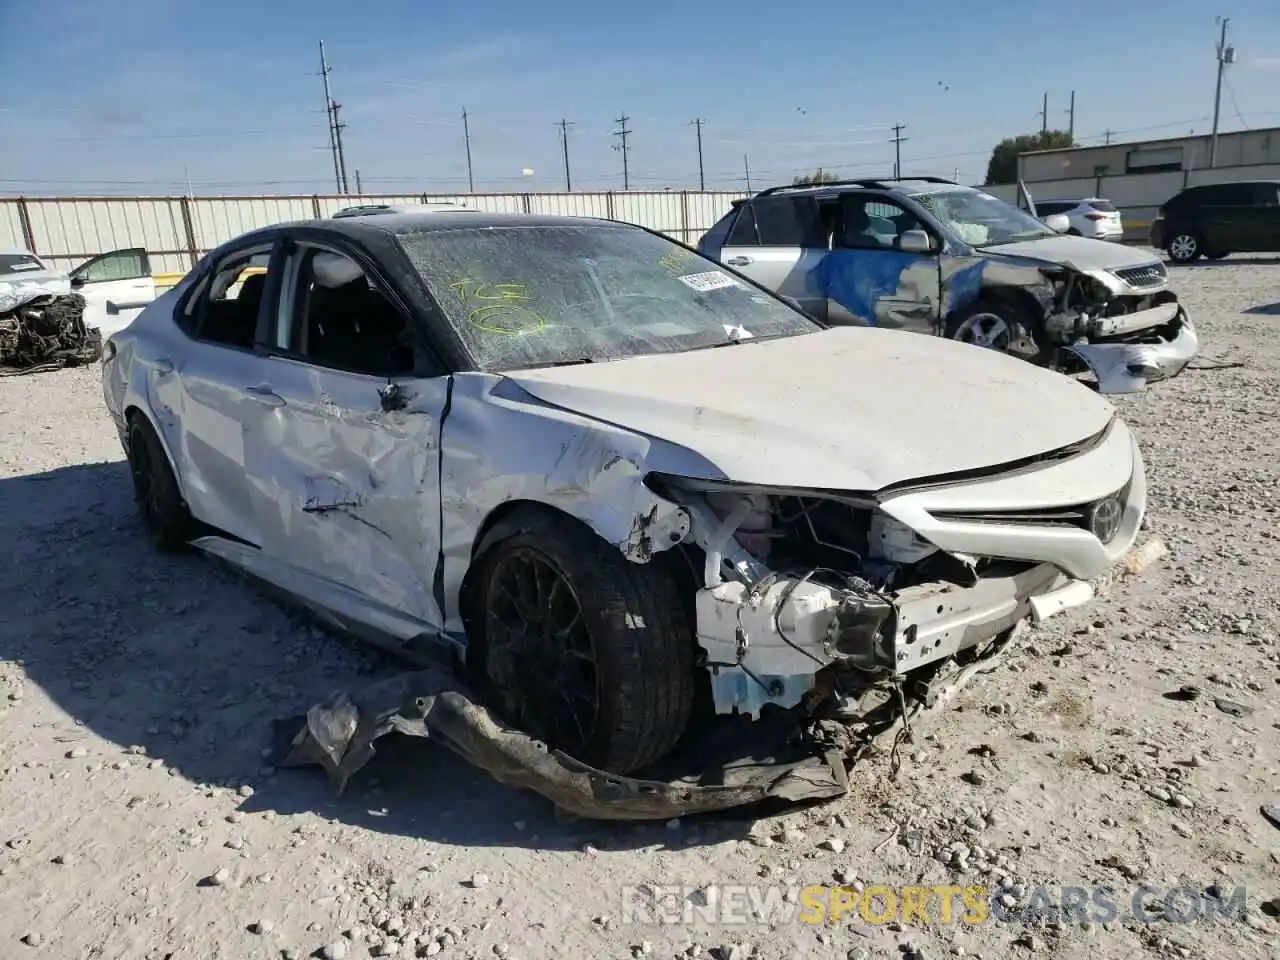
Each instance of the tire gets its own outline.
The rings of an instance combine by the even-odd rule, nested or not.
[[[1202,246],[1200,238],[1194,231],[1181,230],[1173,233],[1170,237],[1166,250],[1171,261],[1180,264],[1193,262],[1202,255]]]
[[[683,735],[693,709],[695,690],[695,637],[673,578],[655,564],[635,565],[578,520],[537,507],[522,509],[498,522],[483,540],[476,559],[474,589],[467,591],[466,616],[468,635],[479,644],[470,665],[479,672],[498,712],[511,724],[590,765],[619,775],[638,770],[666,756]],[[536,600],[516,619],[509,615],[517,605],[513,583],[537,583]],[[563,712],[594,698],[590,723],[575,715],[573,724],[564,722]],[[541,574],[516,574],[533,563],[560,577],[559,588]],[[578,623],[557,632],[565,636],[552,635],[554,624]],[[584,665],[584,652],[594,660],[590,668]],[[544,619],[532,620],[535,606]],[[574,603],[577,617],[568,616]]]
[[[133,414],[129,420],[127,456],[132,479],[135,499],[143,524],[158,548],[165,551],[181,550],[193,536],[195,524],[182,496],[166,455],[150,423],[141,414]]]
[[[1072,227],[1067,231],[1067,235],[1074,236],[1082,236],[1080,231],[1074,227]]]
[[[1045,359],[1046,351],[1043,345],[1043,321],[1032,317],[1018,307],[1003,300],[984,297],[952,314],[945,327],[945,337],[996,350],[1032,362],[1040,362]],[[1006,336],[996,332],[990,336],[993,342],[981,342],[973,337],[984,323],[993,323],[989,330],[1003,325]]]

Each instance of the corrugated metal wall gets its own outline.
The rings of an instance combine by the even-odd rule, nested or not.
[[[625,221],[655,229],[692,245],[728,210],[732,201],[744,193],[662,192],[363,196],[355,199],[338,196],[178,197],[81,198],[47,197],[0,198],[0,248],[29,248],[60,268],[69,268],[97,254],[140,245],[148,250],[155,274],[185,273],[203,253],[246,231],[278,222],[327,216],[350,203],[413,203],[423,201],[454,201],[492,212],[590,216]]]

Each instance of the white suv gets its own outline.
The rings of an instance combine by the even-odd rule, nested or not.
[[[1124,234],[1121,214],[1110,201],[1099,198],[1053,199],[1035,201],[1036,213],[1042,219],[1050,215],[1059,214],[1066,216],[1070,222],[1069,234],[1104,240],[1121,240]]]

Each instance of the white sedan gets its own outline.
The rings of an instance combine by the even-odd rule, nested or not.
[[[104,339],[127,326],[156,296],[156,286],[146,249],[128,248],[97,255],[81,263],[69,272],[63,272],[28,250],[0,250],[0,313],[32,295],[79,293],[85,300],[83,319],[86,326],[97,328]]]
[[[414,659],[450,651],[508,721],[590,764],[620,774],[641,769],[670,752],[699,710],[722,713],[823,709],[881,677],[897,683],[982,654],[1023,622],[1090,600],[1089,582],[1131,550],[1147,503],[1143,465],[1134,438],[1106,399],[1062,375],[961,343],[881,329],[823,327],[755,283],[658,234],[627,224],[578,218],[439,213],[329,219],[271,226],[228,241],[104,345],[104,397],[127,452],[142,519],[163,548],[192,544],[266,581],[331,621]],[[247,266],[266,270],[236,284]]]

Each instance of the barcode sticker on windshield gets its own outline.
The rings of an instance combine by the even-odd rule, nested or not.
[[[705,272],[680,276],[678,279],[696,291],[705,292],[730,287],[740,287],[740,283],[730,275],[717,271]]]

